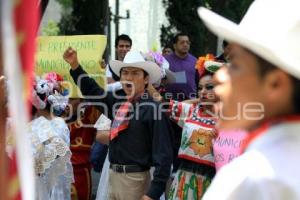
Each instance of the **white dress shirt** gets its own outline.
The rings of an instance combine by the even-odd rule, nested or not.
[[[248,146],[247,150],[244,154],[233,161],[219,171],[203,198],[205,200],[282,200],[300,200],[300,118],[297,120],[287,120],[278,124],[270,126]]]

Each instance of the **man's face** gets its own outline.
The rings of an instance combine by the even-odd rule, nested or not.
[[[227,129],[237,129],[235,128],[249,129],[265,118],[264,111],[266,103],[265,95],[266,95],[264,79],[259,76],[257,69],[258,65],[256,57],[248,51],[237,45],[231,44],[229,55],[230,66],[221,68],[214,76],[218,83],[215,88],[216,95],[219,97],[222,105],[220,109],[220,114],[219,127]]]
[[[172,53],[173,52],[172,49],[167,47],[168,48],[164,48],[162,52],[162,55],[165,56],[166,56]]]
[[[119,40],[118,43],[117,47],[116,45],[116,50],[117,58],[118,60],[123,61],[125,56],[128,51],[130,51],[131,47],[130,42],[125,40]]]
[[[121,69],[120,80],[122,84],[123,89],[125,92],[127,96],[135,96],[143,93],[145,89],[145,86],[148,82],[149,78],[147,75],[145,78],[144,73],[145,72],[141,69],[133,67],[125,67]]]
[[[189,37],[187,36],[179,36],[178,39],[177,43],[174,44],[175,53],[176,52],[180,54],[186,54],[188,53],[190,48],[190,44]]]

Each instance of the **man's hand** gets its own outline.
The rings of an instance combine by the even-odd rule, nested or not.
[[[63,55],[64,60],[71,66],[72,70],[74,70],[78,68],[79,64],[77,56],[77,52],[71,47],[70,47],[67,49],[66,50]]]
[[[143,200],[153,200],[153,199],[145,195],[140,199]]]

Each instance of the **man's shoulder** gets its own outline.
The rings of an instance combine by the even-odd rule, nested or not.
[[[139,102],[139,104],[143,104],[145,105],[149,104],[150,105],[154,105],[156,106],[160,104],[160,103],[156,101],[152,98],[150,94],[146,93],[141,97],[141,98]]]
[[[263,199],[261,195],[262,195],[266,192],[268,193],[272,191],[275,192],[274,188],[272,186],[276,187],[278,189],[283,188],[287,188],[285,183],[290,182],[289,178],[284,178],[278,175],[271,164],[265,156],[261,152],[255,151],[250,151],[252,152],[247,152],[235,159],[233,161],[222,168],[220,170],[217,174],[209,189],[206,193],[203,199],[205,200],[224,199],[256,199]],[[246,197],[250,194],[249,198],[241,198]],[[281,192],[277,189],[278,194]],[[227,183],[224,185],[225,181]]]
[[[157,113],[163,111],[163,104],[160,102],[155,101],[150,95],[146,95],[142,97],[141,98],[138,103],[137,106],[137,107],[145,112],[150,113],[148,112],[153,113]]]
[[[197,59],[195,56],[189,53],[188,56],[191,60],[196,61]]]
[[[165,56],[165,59],[169,62],[171,62],[175,60],[176,59],[176,55],[173,51],[171,54]]]
[[[253,149],[246,152],[232,161],[232,162],[223,167],[218,174],[220,179],[226,179],[230,177],[236,177],[231,180],[239,179],[238,181],[246,180],[247,179],[252,178],[256,180],[272,179],[275,177],[281,179],[285,179],[285,177],[295,177],[299,168],[300,164],[300,159],[296,158],[290,158],[289,154],[282,157],[279,154],[279,158],[272,158],[269,152],[262,151],[258,149]],[[289,163],[293,163],[293,165],[288,167]],[[300,175],[297,175],[298,179],[300,179]]]

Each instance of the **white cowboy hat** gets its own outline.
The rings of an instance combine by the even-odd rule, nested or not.
[[[230,42],[237,43],[242,46],[249,49],[258,55],[292,75],[300,79],[300,10],[300,0],[257,0],[254,1],[239,25],[236,24],[204,8],[199,8],[198,11],[200,17],[211,31],[217,35],[224,38]]]
[[[155,63],[150,61],[145,61],[145,60],[139,51],[129,51],[126,55],[123,61],[123,62],[117,60],[113,60],[109,63],[113,72],[118,76],[120,77],[120,72],[121,68],[128,67],[133,67],[141,69],[145,71],[149,74],[149,83],[151,83],[151,84],[156,82],[160,79],[161,73],[159,66]]]

